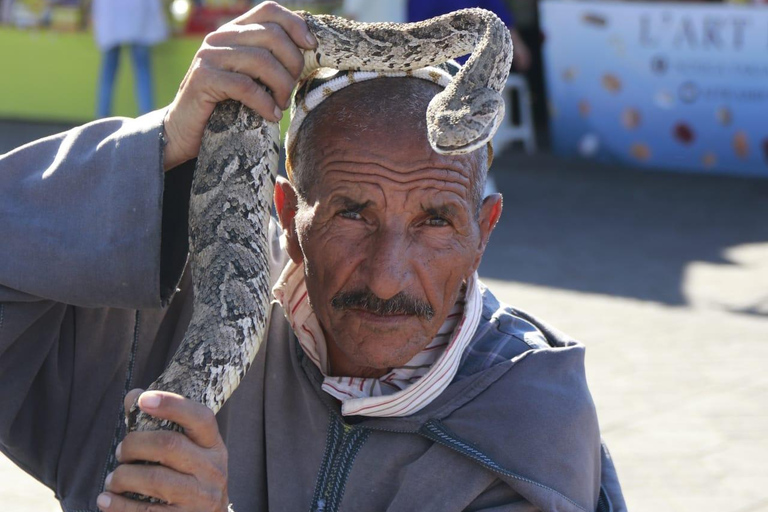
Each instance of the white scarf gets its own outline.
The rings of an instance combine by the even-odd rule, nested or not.
[[[303,266],[290,261],[273,288],[273,296],[281,305],[304,351],[325,377],[322,389],[341,402],[343,416],[358,415],[384,417],[400,417],[415,413],[430,403],[445,390],[457,372],[462,354],[469,343],[480,321],[482,306],[482,300],[476,273],[467,281],[465,296],[459,298],[432,342],[402,367],[395,368],[380,378],[328,377],[329,365],[325,338],[317,317],[309,304]]]

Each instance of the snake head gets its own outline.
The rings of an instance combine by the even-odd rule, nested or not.
[[[428,139],[434,151],[440,154],[462,154],[471,152],[482,147],[492,138],[504,118],[504,100],[498,92],[486,88],[476,89],[459,98],[450,93],[454,92],[449,88],[434,97],[428,106],[427,115]]]

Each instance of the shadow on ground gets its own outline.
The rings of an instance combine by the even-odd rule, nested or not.
[[[529,156],[508,152],[497,158],[492,170],[498,188],[505,197],[502,220],[493,235],[481,267],[481,274],[489,277],[586,292],[628,297],[674,305],[686,303],[682,290],[683,272],[687,264],[697,261],[726,265],[733,264],[722,255],[727,248],[743,244],[768,241],[768,180],[645,171],[557,158],[550,155]]]

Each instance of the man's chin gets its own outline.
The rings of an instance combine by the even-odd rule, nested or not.
[[[425,331],[425,326],[416,315],[405,315],[385,316],[362,312],[348,310],[331,322],[331,328],[325,332],[330,332],[338,348],[347,360],[357,366],[386,370],[405,365],[429,343],[431,339]]]
[[[423,336],[415,333],[410,329],[392,330],[378,332],[372,331],[370,335],[366,337],[362,345],[358,344],[354,347],[354,353],[350,357],[356,365],[385,370],[387,370],[405,365],[425,347],[429,342],[422,342]]]
[[[404,366],[417,354],[403,354],[396,357],[391,353],[383,354],[379,351],[374,354],[370,354],[365,351],[350,361],[357,366],[363,368],[368,368],[372,370],[380,377],[388,373],[393,369]]]

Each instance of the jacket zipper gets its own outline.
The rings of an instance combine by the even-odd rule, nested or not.
[[[326,440],[326,449],[318,475],[312,503],[310,508],[310,512],[337,512],[343,496],[348,476],[358,452],[369,436],[370,431],[364,427],[349,425],[336,415],[331,415],[328,433]]]

